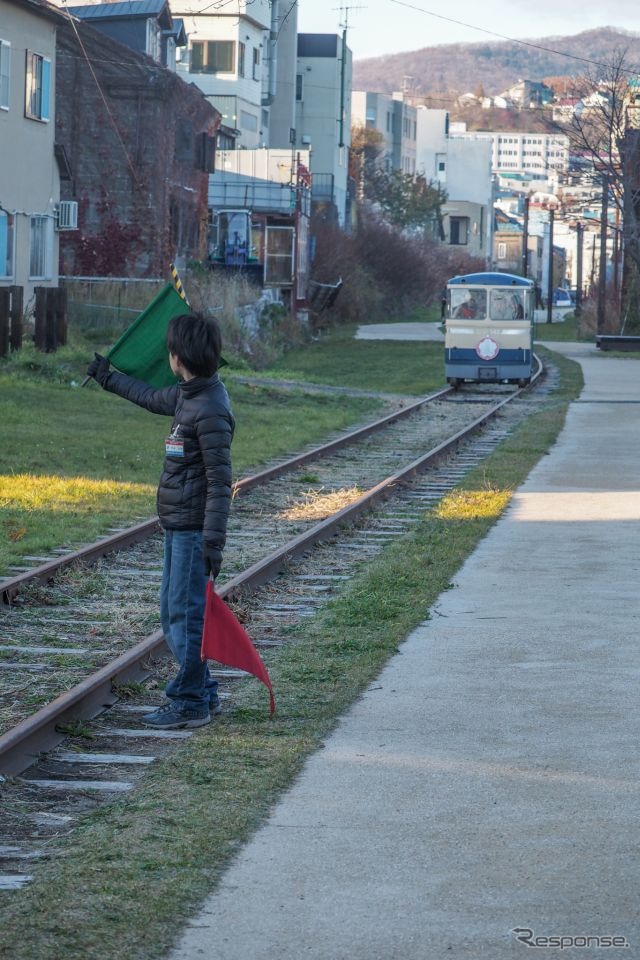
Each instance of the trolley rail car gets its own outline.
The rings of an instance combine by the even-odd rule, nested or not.
[[[445,371],[447,382],[457,388],[465,381],[516,383],[523,386],[530,382],[532,370],[534,321],[534,281],[518,276],[494,272],[481,272],[453,277],[447,284],[447,302],[445,318]]]

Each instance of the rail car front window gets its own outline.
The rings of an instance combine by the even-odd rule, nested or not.
[[[486,319],[487,315],[487,291],[483,289],[457,288],[450,289],[451,307],[451,317],[457,319]]]
[[[491,291],[491,318],[497,320],[515,320],[524,318],[524,313],[523,296],[521,292],[507,289],[495,289]]]

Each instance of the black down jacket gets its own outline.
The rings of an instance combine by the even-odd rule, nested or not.
[[[166,388],[157,389],[141,381],[114,371],[104,381],[104,388],[154,413],[173,416],[171,431],[166,446],[166,455],[157,494],[157,507],[160,523],[164,529],[181,530],[203,530],[204,551],[215,577],[221,564],[231,497],[231,468],[230,447],[235,425],[227,392],[217,373],[210,378],[197,377]]]

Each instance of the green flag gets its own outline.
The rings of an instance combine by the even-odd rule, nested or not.
[[[166,343],[167,329],[171,318],[189,312],[189,306],[180,296],[173,285],[168,283],[122,335],[108,353],[107,357],[117,370],[146,382],[158,388],[175,384],[177,380],[170,368]]]

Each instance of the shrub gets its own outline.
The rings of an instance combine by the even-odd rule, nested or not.
[[[484,261],[439,245],[419,231],[413,234],[393,227],[370,214],[360,214],[356,230],[350,234],[343,233],[336,225],[323,223],[315,227],[316,250],[312,278],[323,283],[334,283],[342,277],[343,286],[335,305],[328,314],[332,322],[362,323],[401,316],[439,301],[440,291],[450,277],[460,273],[486,269]]]
[[[240,273],[230,273],[192,265],[185,277],[185,287],[189,292],[189,299],[192,307],[216,318],[221,328],[224,355],[226,359],[234,358],[249,365],[255,369],[262,369],[268,366],[283,353],[288,346],[301,342],[305,335],[305,331],[282,302],[271,300],[263,296],[261,288],[247,275]]]
[[[579,337],[586,339],[594,338],[599,333],[610,335],[618,335],[621,331],[621,326],[619,302],[618,294],[612,284],[608,284],[606,289],[605,310],[605,321],[603,329],[599,332],[597,323],[598,305],[597,292],[591,297],[583,302],[577,328]],[[626,330],[627,334],[636,331]]]

